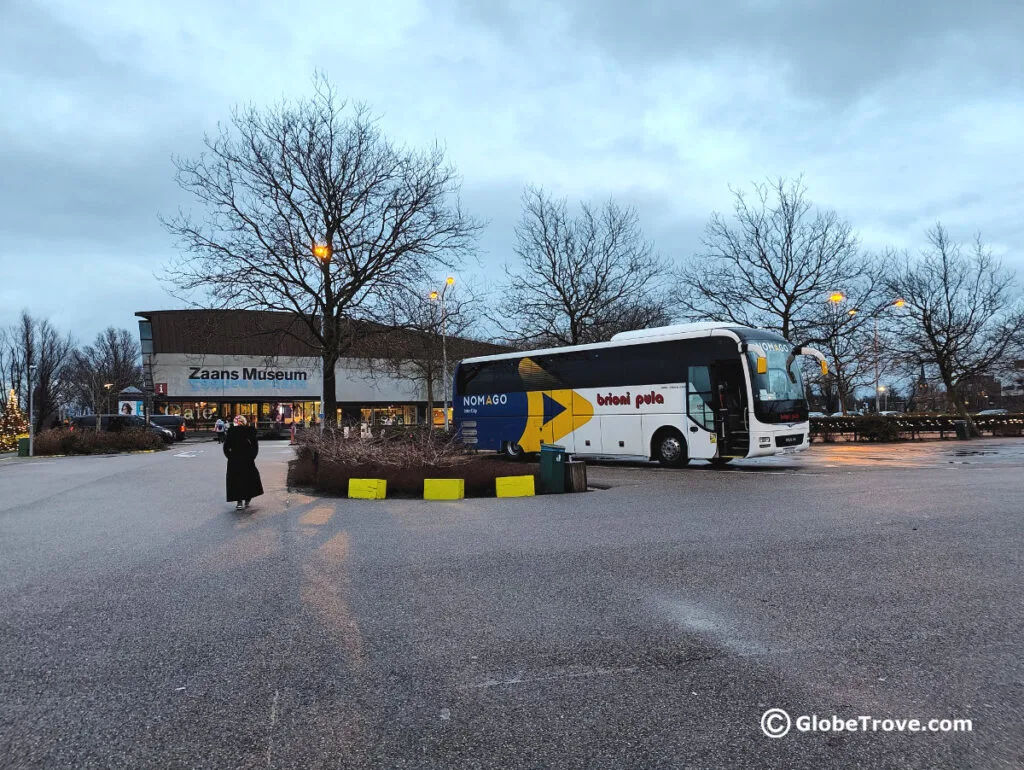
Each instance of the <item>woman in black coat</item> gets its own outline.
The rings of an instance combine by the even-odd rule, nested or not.
[[[245,416],[236,416],[232,427],[227,430],[223,445],[223,452],[227,458],[226,489],[228,502],[236,501],[236,510],[241,510],[249,505],[252,498],[264,494],[261,479],[254,460],[258,454],[258,443],[256,430],[248,425]]]

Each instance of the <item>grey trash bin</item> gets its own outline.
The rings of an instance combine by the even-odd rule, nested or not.
[[[954,421],[957,438],[961,440],[966,440],[970,438],[967,421],[961,420]]]

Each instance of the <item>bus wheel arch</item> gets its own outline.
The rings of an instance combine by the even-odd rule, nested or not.
[[[689,460],[687,445],[682,433],[677,428],[667,426],[658,429],[654,434],[651,441],[651,457],[664,466],[671,467],[680,467],[688,464]]]

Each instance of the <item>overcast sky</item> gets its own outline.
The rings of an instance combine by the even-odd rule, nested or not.
[[[667,257],[692,255],[709,214],[729,207],[729,185],[801,173],[815,203],[836,210],[854,225],[866,247],[920,247],[926,227],[938,220],[964,240],[978,230],[1007,264],[1024,275],[1024,150],[1024,2],[972,0],[821,2],[817,0],[717,0],[713,2],[570,0],[558,3],[482,0],[340,2],[232,0],[37,0],[0,0],[0,325],[8,325],[24,307],[87,340],[106,325],[135,328],[134,311],[180,306],[153,277],[175,252],[157,217],[189,203],[174,185],[171,153],[190,155],[236,102],[266,103],[309,92],[312,73],[322,69],[345,96],[370,104],[390,138],[417,146],[440,139],[463,176],[465,209],[490,223],[480,245],[483,268],[467,269],[459,281],[480,283],[509,257],[522,186],[534,182],[572,200],[616,198],[638,206],[645,231]]]

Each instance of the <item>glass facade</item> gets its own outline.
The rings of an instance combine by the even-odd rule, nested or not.
[[[231,420],[238,415],[242,415],[261,429],[268,430],[275,429],[286,430],[293,426],[309,426],[318,424],[321,407],[319,400],[267,401],[244,400],[232,401],[195,401],[171,399],[154,401],[154,413],[172,415],[184,417],[190,430],[201,431],[212,431],[217,419]],[[361,424],[371,427],[394,425],[412,425],[423,421],[422,409],[413,404],[366,407],[343,405],[338,408],[336,419],[339,425],[357,426]],[[434,409],[435,424],[443,424],[443,410]]]

